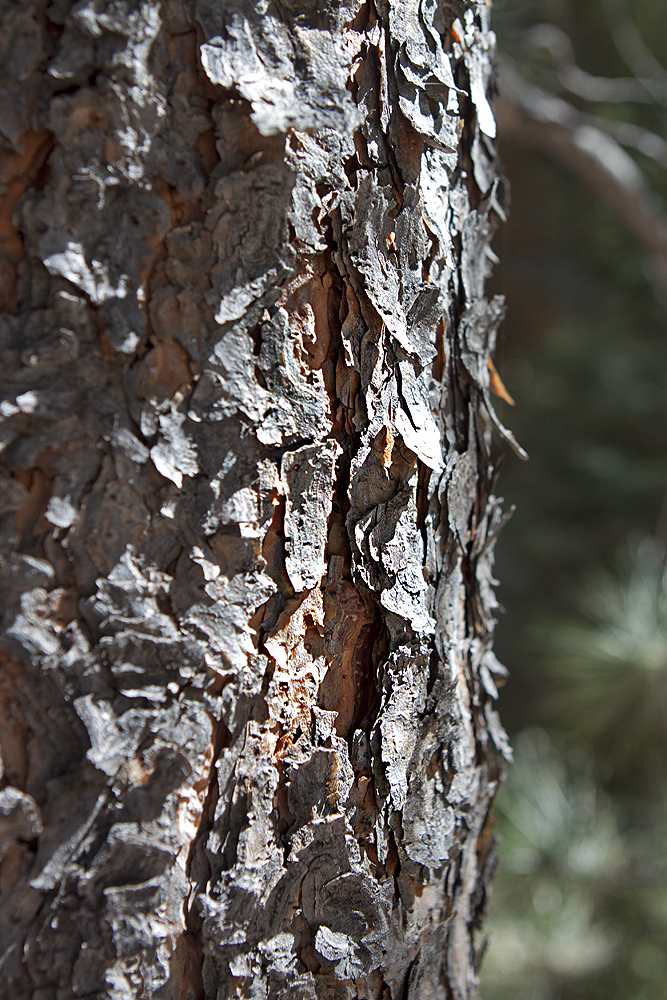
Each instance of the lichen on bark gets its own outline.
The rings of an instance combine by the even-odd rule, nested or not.
[[[0,479],[4,636],[0,650],[0,745],[4,767],[0,800],[0,996],[10,998],[368,998],[473,1000],[481,949],[478,934],[494,857],[490,808],[509,746],[492,703],[505,670],[493,656],[493,548],[503,517],[493,492],[492,421],[488,370],[503,303],[484,299],[491,236],[504,208],[490,99],[494,40],[483,0],[353,0],[248,4],[242,0],[29,1],[3,8],[0,234],[3,471]]]

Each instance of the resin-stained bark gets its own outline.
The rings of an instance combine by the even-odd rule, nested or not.
[[[489,449],[492,410],[489,365],[503,303],[483,299],[490,239],[503,205],[489,101],[493,48],[486,2],[425,0],[251,3],[239,0],[79,0],[2,6],[0,260],[3,400],[0,404],[3,625],[0,685],[0,744],[4,769],[0,798],[0,995],[3,1000],[89,998],[473,999],[476,995],[477,936],[493,861],[490,809],[507,740],[492,705],[503,670],[493,655],[493,544],[502,521]]]

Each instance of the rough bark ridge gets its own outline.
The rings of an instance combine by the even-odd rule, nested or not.
[[[494,42],[482,0],[262,0],[113,0],[25,0],[0,5],[2,48],[0,254],[2,285],[2,585],[5,630],[1,648],[0,739],[4,769],[0,802],[0,995],[8,1000],[71,998],[474,998],[478,950],[475,938],[492,864],[490,809],[499,773],[494,747],[509,752],[492,703],[502,668],[492,654],[493,546],[502,518],[491,488],[489,362],[503,303],[483,299],[490,237],[502,207],[488,95]]]

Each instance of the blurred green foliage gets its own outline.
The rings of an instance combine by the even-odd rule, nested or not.
[[[501,156],[512,187],[511,221],[498,232],[496,250],[501,260],[489,292],[506,294],[509,313],[501,332],[496,365],[517,406],[498,403],[499,414],[532,457],[526,464],[509,455],[498,488],[517,510],[498,543],[499,596],[507,611],[499,623],[496,651],[512,671],[500,708],[516,747],[516,761],[496,809],[501,859],[488,926],[491,944],[482,969],[482,1000],[662,1000],[667,994],[667,593],[665,574],[667,519],[667,289],[611,208],[560,165],[502,140]],[[563,90],[551,52],[532,43],[531,27],[547,21],[570,38],[577,65],[592,75],[633,78],[620,52],[629,16],[658,61],[667,68],[667,5],[664,0],[494,0],[494,18],[501,51],[529,82],[568,100],[597,122],[630,123],[667,140],[667,71],[663,101],[592,103]],[[667,207],[667,171],[652,158],[630,149],[660,202]]]
[[[502,834],[503,870],[496,880],[490,928],[490,946],[483,965],[482,996],[486,1000],[664,1000],[667,977],[667,812],[656,804],[645,812],[643,825],[628,824],[619,803],[602,790],[594,779],[594,758],[580,749],[560,755],[543,729],[525,729],[515,740],[516,763],[499,803],[498,821]]]
[[[550,648],[543,652],[555,692],[548,706],[555,726],[568,732],[571,740],[583,739],[601,758],[600,769],[615,786],[629,786],[650,798],[662,792],[667,756],[667,578],[664,543],[648,537],[637,546],[629,573],[621,568],[618,575],[602,570],[591,576],[582,589],[580,599],[582,615],[579,619],[549,622],[536,634],[539,646],[545,633],[551,637]]]

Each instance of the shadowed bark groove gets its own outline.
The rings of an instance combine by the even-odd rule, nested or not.
[[[494,860],[491,807],[508,743],[492,704],[505,671],[493,656],[493,549],[503,518],[492,488],[491,425],[513,442],[492,411],[488,365],[504,305],[484,298],[491,239],[503,202],[489,101],[494,40],[482,0],[392,0],[249,4],[239,0],[28,1],[3,8],[0,120],[0,347],[2,359],[0,522],[4,630],[0,655],[0,996],[2,1000],[291,998],[295,1000],[474,1000],[480,949],[479,929]]]

